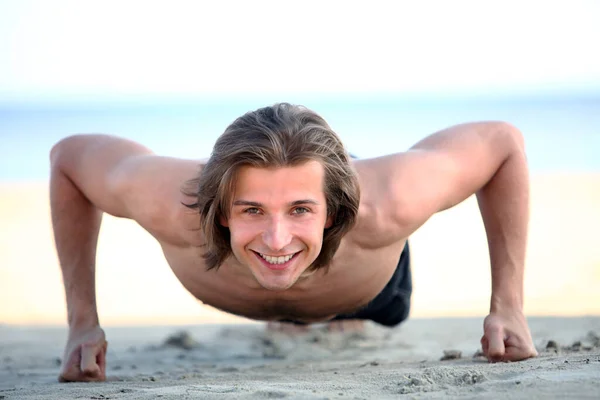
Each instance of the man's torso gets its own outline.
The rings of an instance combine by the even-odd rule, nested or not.
[[[309,322],[328,320],[336,315],[350,313],[368,304],[387,284],[395,270],[406,239],[388,235],[388,230],[384,223],[385,216],[377,215],[377,198],[363,190],[357,224],[343,239],[328,269],[322,269],[300,279],[290,288],[284,291],[272,291],[261,287],[247,270],[232,255],[217,269],[207,271],[203,257],[203,237],[199,229],[201,217],[193,210],[188,209],[182,204],[194,201],[181,193],[184,183],[198,174],[198,163],[185,160],[170,159],[169,163],[177,164],[170,169],[174,175],[164,185],[160,193],[153,199],[159,206],[153,207],[138,222],[152,234],[160,243],[168,263],[179,280],[188,291],[204,303],[230,313],[258,320],[281,320],[285,319]]]

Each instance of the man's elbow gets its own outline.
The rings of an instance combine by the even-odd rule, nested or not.
[[[525,140],[523,135],[521,131],[515,126],[507,122],[497,122],[497,131],[501,137],[504,142],[508,145],[510,149],[515,149],[521,152],[525,153]]]
[[[63,164],[68,157],[68,155],[72,153],[74,143],[72,142],[77,142],[82,135],[72,135],[64,138],[54,144],[50,151],[49,155],[51,166],[54,167],[58,166],[59,164]]]
[[[49,155],[50,160],[50,164],[52,168],[57,168],[61,162],[64,158],[67,151],[66,147],[68,147],[68,142],[72,136],[70,136],[62,139],[52,146]]]
[[[480,131],[484,140],[486,150],[488,153],[488,157],[502,161],[510,157],[515,154],[525,154],[525,141],[522,132],[515,126],[507,122],[501,121],[491,121],[485,123],[484,128]]]

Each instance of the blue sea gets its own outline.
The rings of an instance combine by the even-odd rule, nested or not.
[[[571,173],[600,171],[600,96],[545,96],[489,98],[441,98],[429,97],[409,98],[386,96],[313,97],[280,99],[236,99],[169,101],[131,101],[51,103],[44,104],[26,103],[0,105],[0,182],[39,181],[48,178],[48,153],[53,144],[65,136],[76,133],[107,133],[125,137],[141,142],[159,154],[187,158],[201,158],[209,156],[215,140],[236,117],[248,111],[279,101],[286,101],[307,106],[322,115],[342,138],[351,152],[361,157],[371,157],[403,151],[425,136],[451,125],[475,120],[503,120],[518,126],[525,136],[530,166],[533,173],[560,172]]]

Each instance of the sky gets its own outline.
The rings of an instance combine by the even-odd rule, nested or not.
[[[265,95],[271,93],[300,94],[433,94],[439,96],[480,93],[504,95],[535,92],[600,93],[600,58],[595,50],[600,33],[600,1],[405,1],[309,1],[295,2],[267,1],[188,1],[150,2],[146,1],[0,0],[0,104],[95,101],[129,98],[153,99],[201,97],[222,98]]]

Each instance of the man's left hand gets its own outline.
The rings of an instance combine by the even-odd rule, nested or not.
[[[502,312],[492,312],[484,319],[484,334],[481,340],[482,348],[484,353],[490,362],[509,361],[518,361],[537,356],[538,354],[533,343],[531,336],[525,317],[521,311]]]

